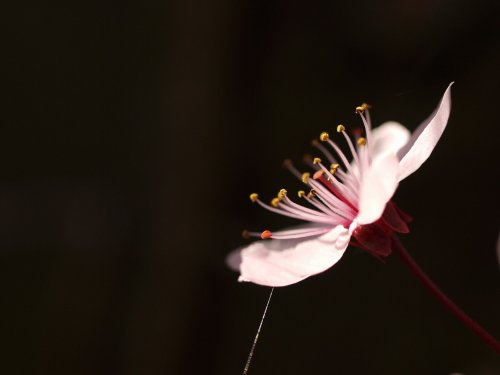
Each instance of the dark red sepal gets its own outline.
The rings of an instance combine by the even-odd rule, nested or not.
[[[413,221],[413,217],[412,217],[399,208],[397,205],[391,202],[392,203],[394,207],[397,211],[402,220],[404,220],[407,224]]]
[[[400,213],[400,211],[395,204],[389,201],[386,205],[384,212],[382,216],[382,220],[384,224],[394,231],[400,233],[409,233],[409,229],[407,223]],[[408,219],[409,215],[404,214]]]
[[[390,255],[392,242],[391,238],[392,232],[390,229],[384,228],[376,223],[358,226],[353,232],[353,236],[361,248],[377,256],[386,256]]]

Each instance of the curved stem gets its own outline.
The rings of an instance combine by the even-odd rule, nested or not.
[[[403,261],[413,273],[422,283],[439,301],[444,306],[467,326],[471,330],[476,334],[488,345],[500,355],[500,343],[490,334],[475,321],[465,313],[451,300],[437,286],[424,272],[406,250],[400,242],[398,238],[394,235],[393,242],[393,250],[400,256]]]

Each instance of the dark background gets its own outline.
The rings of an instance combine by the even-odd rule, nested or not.
[[[372,104],[374,124],[396,119],[412,129],[432,112],[449,82],[453,81],[453,108],[448,128],[426,165],[402,183],[395,201],[416,219],[403,243],[447,294],[496,336],[500,335],[500,272],[495,250],[499,229],[498,132],[499,47],[498,8],[495,1],[333,1],[311,2],[268,1],[143,1],[16,2],[2,10],[2,102],[0,134],[0,374],[240,374],[270,289],[236,282],[237,275],[226,269],[223,257],[241,243],[240,229],[274,229],[291,223],[251,205],[247,195],[255,190],[270,199],[282,186],[294,191],[301,187],[280,166],[286,156],[300,162],[303,152],[311,152],[310,139],[342,122],[351,127],[361,124],[352,109],[364,100]],[[394,255],[384,264],[354,248],[332,270],[293,286],[276,290],[249,374],[500,374],[500,359],[433,299]]]

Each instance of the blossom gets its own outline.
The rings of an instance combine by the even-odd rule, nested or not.
[[[408,224],[411,218],[399,209],[391,200],[399,183],[415,171],[427,160],[446,127],[451,108],[450,83],[436,109],[412,134],[398,122],[387,122],[372,130],[368,104],[355,108],[364,124],[364,136],[358,134],[353,141],[342,124],[335,129],[344,137],[352,156],[351,162],[326,131],[320,134],[320,141],[313,141],[313,145],[324,155],[329,164],[318,158],[311,159],[311,166],[316,172],[301,174],[289,160],[284,165],[310,188],[310,192],[298,191],[298,197],[306,203],[299,204],[290,198],[286,190],[282,189],[269,205],[263,202],[256,193],[250,195],[251,200],[270,211],[307,222],[302,226],[274,232],[267,230],[261,233],[245,232],[248,236],[263,238],[261,240],[234,251],[228,256],[227,261],[230,267],[240,272],[239,280],[274,287],[290,285],[328,269],[339,261],[350,244],[365,250],[377,257],[386,257],[391,253],[394,233],[409,233]]]

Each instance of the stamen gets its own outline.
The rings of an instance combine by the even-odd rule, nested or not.
[[[329,172],[323,164],[320,164],[320,167],[323,173],[327,175],[326,180],[338,189],[342,195],[345,196],[348,201],[353,202],[355,201],[355,193],[351,190],[350,186],[345,185],[336,179],[334,175],[338,168],[338,164],[332,164]],[[323,175],[317,172],[316,172],[313,177],[316,181]]]
[[[339,168],[336,172],[336,177],[337,175],[340,183],[341,183],[354,192],[357,192],[358,190],[357,180],[353,178],[341,169]]]
[[[329,227],[321,227],[319,228],[310,228],[293,230],[283,231],[276,232],[272,233],[272,239],[294,239],[315,236],[320,235],[325,233],[333,229]]]
[[[354,159],[358,166],[360,166],[360,161],[356,151],[352,142],[349,136],[345,131],[345,127],[342,125],[340,125],[337,127],[337,131],[342,133],[345,138],[347,142]],[[340,132],[339,130],[340,128]]]
[[[332,141],[328,139],[327,141],[329,144],[336,152],[339,156],[349,173],[348,176],[346,173],[345,177],[348,178],[352,178],[358,184],[359,184],[359,180],[346,157],[339,147]]]
[[[249,197],[252,202],[256,202],[258,199],[258,194],[256,193],[251,193]]]
[[[317,157],[316,156],[313,160],[313,164],[317,164],[321,163],[321,159]]]
[[[301,179],[303,183],[307,184],[309,180],[310,177],[310,173],[306,172],[302,174]]]
[[[261,235],[260,235],[263,240],[268,239],[272,237],[272,233],[268,230],[266,230],[262,232]]]
[[[370,108],[372,107],[366,103],[363,103],[359,106],[357,106],[355,112],[359,114],[363,113],[365,111]]]
[[[280,199],[283,199],[287,194],[287,190],[285,189],[281,189],[279,192],[277,197]]]
[[[320,140],[323,142],[327,141],[329,138],[329,134],[326,132],[322,132],[320,135]]]
[[[246,230],[243,230],[241,234],[244,239],[248,239],[252,237],[255,237],[260,238],[261,233],[259,232],[252,232],[245,229]]]
[[[366,144],[366,139],[362,137],[361,137],[357,139],[357,144],[360,146],[365,146]]]
[[[365,129],[366,137],[366,141],[370,146],[371,138],[371,123],[369,113],[370,112],[366,109],[365,108],[366,118],[363,112],[358,112],[363,122],[363,123]]]
[[[316,199],[315,197],[316,195],[309,192],[305,198],[307,202],[314,206],[324,213],[328,215],[338,215],[333,211],[320,200]]]
[[[352,180],[343,170],[338,167],[340,167],[338,163],[332,163],[330,166],[330,170],[329,170],[333,177],[333,175],[339,176],[338,177],[338,183],[345,186],[347,188],[351,191],[351,190],[356,193],[357,189],[355,185],[353,185]]]
[[[285,159],[282,164],[284,168],[288,169],[290,173],[292,173],[296,178],[301,179],[301,174],[294,166],[291,160],[289,159]]]
[[[305,191],[301,190],[300,189],[297,194],[299,198],[303,198],[306,194]]]
[[[347,219],[352,216],[354,211],[352,209],[349,205],[334,194],[332,195],[333,191],[326,187],[321,183],[315,180],[310,180],[310,185],[318,192],[316,195],[327,207],[337,214]]]
[[[328,217],[332,217],[332,215],[337,215],[332,211],[330,210],[326,211],[322,209],[320,210],[324,212],[319,212],[315,210],[302,206],[294,202],[287,197],[285,197],[284,202],[280,207],[285,210],[290,212],[299,214],[300,215],[304,214],[311,215],[318,217],[325,217],[324,213],[328,215]]]
[[[310,203],[320,210],[321,212],[302,206],[293,202],[287,196],[284,200],[284,204],[279,207],[288,210],[288,204],[294,210],[298,210],[305,214],[318,216],[323,217],[325,213],[329,218],[334,217],[338,219],[339,223],[343,222],[345,218],[341,216],[334,211],[330,209],[325,205],[320,202],[316,202],[314,199],[316,192],[312,190],[306,197],[305,192],[302,191],[303,194],[301,198],[304,197]],[[289,210],[291,212],[295,211]]]
[[[319,142],[315,139],[312,143],[312,146],[317,148],[328,160],[331,163],[335,163],[336,161],[336,160],[333,156],[326,148],[326,147]]]
[[[271,202],[271,205],[276,208],[277,208],[281,200],[277,197],[275,198],[273,198]]]
[[[279,205],[279,207],[274,207],[263,202],[259,198],[255,201],[262,207],[272,212],[285,216],[300,220],[309,221],[317,223],[331,224],[336,222],[334,218],[330,216],[326,215],[321,216],[308,214],[302,212],[294,211],[289,209],[285,209],[286,206]]]
[[[325,177],[322,176],[315,180],[314,180],[320,187],[324,189],[319,192],[326,195],[334,206],[346,213],[349,212],[357,212],[357,210],[351,202],[352,196],[350,192],[332,176],[329,182]]]

